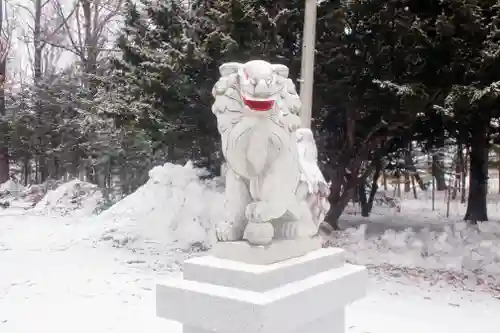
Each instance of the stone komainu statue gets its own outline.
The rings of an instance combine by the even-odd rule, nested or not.
[[[288,67],[259,60],[243,63],[226,63],[220,67],[221,77],[213,89],[215,100],[212,109],[217,118],[218,130],[221,136],[223,154],[226,161],[226,210],[229,215],[228,221],[223,221],[216,227],[218,241],[235,241],[245,239],[256,245],[266,245],[274,239],[294,239],[304,237],[311,237],[317,234],[319,227],[329,209],[328,197],[330,189],[317,165],[317,149],[311,129],[301,128],[299,115],[301,104],[293,81],[288,78],[289,71]]]

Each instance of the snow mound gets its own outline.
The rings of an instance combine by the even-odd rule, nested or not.
[[[15,195],[19,194],[25,190],[25,187],[21,184],[11,179],[10,179],[0,185],[0,193],[7,193],[5,192],[11,193]]]
[[[25,187],[21,184],[11,179],[8,180],[0,185],[0,207],[7,208],[11,206],[12,202],[17,201],[23,193],[25,191]]]
[[[188,249],[197,245],[209,246],[213,241],[213,226],[217,220],[224,219],[225,215],[223,207],[224,199],[222,189],[218,188],[215,181],[201,180],[206,173],[205,170],[193,167],[192,163],[188,163],[184,166],[167,163],[162,166],[158,166],[149,171],[149,181],[134,192],[117,203],[98,216],[100,220],[111,225],[102,238],[106,240],[112,240],[120,246],[130,243],[137,248],[141,243],[154,244],[155,249],[162,245],[173,248]]]
[[[54,213],[63,216],[76,216],[74,217],[88,216],[97,213],[103,205],[104,201],[102,193],[99,187],[93,184],[75,179],[66,183],[61,184],[60,186],[47,192],[45,196],[38,202],[34,208],[34,213],[49,214],[53,214]]]
[[[410,228],[403,231],[389,229],[376,234],[367,233],[367,224],[335,233],[334,237],[329,241],[331,245],[342,247],[348,251],[348,259],[356,264],[381,266],[388,265],[407,268],[420,268],[428,270],[456,272],[468,278],[471,282],[500,283],[500,224],[495,222],[484,222],[474,226],[468,226],[464,221],[457,221],[452,225],[444,225],[442,230],[434,230],[430,227],[426,227],[419,230]]]

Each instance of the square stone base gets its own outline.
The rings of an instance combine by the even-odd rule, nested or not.
[[[270,245],[262,246],[255,246],[245,241],[227,242],[219,242],[215,244],[211,250],[211,255],[218,258],[258,265],[265,265],[283,261],[302,256],[306,254],[322,248],[322,238],[319,236],[315,237],[292,240],[275,240]]]
[[[342,249],[327,248],[314,251],[303,256],[266,265],[260,265],[224,259],[213,256],[196,257],[185,262],[183,279],[173,279],[157,285],[157,315],[164,318],[181,322],[186,333],[345,333],[345,306],[365,295],[368,275],[363,267],[345,264]]]
[[[341,333],[345,332],[345,310],[343,309],[334,312],[324,317],[318,319],[312,322],[300,327],[295,328],[294,330],[288,333]],[[183,325],[183,333],[219,333],[215,331],[210,331],[194,327],[193,326]]]

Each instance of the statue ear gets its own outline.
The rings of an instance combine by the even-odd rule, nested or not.
[[[220,75],[223,77],[225,77],[229,75],[237,73],[239,70],[243,65],[243,64],[236,62],[229,62],[221,65],[219,68]]]
[[[286,78],[288,78],[289,74],[289,69],[287,66],[280,64],[273,64],[272,67],[274,72],[279,76]]]

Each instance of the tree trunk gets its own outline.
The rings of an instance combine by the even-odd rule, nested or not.
[[[404,177],[405,181],[404,190],[406,193],[410,192],[411,183],[410,179],[411,175],[411,170],[414,170],[414,168],[412,156],[412,145],[410,141],[404,155],[405,161],[405,173]]]
[[[463,205],[466,201],[466,183],[467,171],[467,167],[469,164],[469,158],[470,152],[469,145],[466,145],[465,148],[466,150],[463,163],[462,176],[462,182],[461,186],[462,190],[461,195],[461,202]]]
[[[404,192],[406,193],[410,192],[410,174],[408,170],[405,170],[404,177]]]
[[[369,207],[368,206],[368,201],[366,193],[366,188],[367,184],[366,180],[364,180],[359,183],[357,191],[357,195],[354,196],[358,198],[361,209],[361,215],[364,217],[369,217],[370,211]]]
[[[438,191],[442,191],[446,189],[446,182],[445,175],[444,164],[442,160],[442,156],[439,152],[432,155],[432,172],[434,176],[436,184],[436,190]]]
[[[401,188],[401,173],[399,167],[396,171],[395,175],[397,179],[396,195],[399,199],[400,198],[402,197]]]
[[[425,184],[420,176],[417,171],[416,171],[414,175],[414,177],[417,182],[419,186],[423,191],[427,190],[427,188]]]
[[[7,127],[6,123],[1,123],[0,144],[0,183],[3,183],[9,179],[9,168],[10,170],[8,144]],[[5,80],[7,73],[8,45],[7,46],[4,40],[0,45],[0,114],[4,116],[6,112],[5,95]],[[0,35],[3,37],[7,33],[3,31],[5,27],[3,23],[4,15],[3,8],[4,10],[4,1],[0,0]]]
[[[412,187],[415,200],[416,199],[418,198],[417,193],[416,183],[415,180],[416,176],[414,175],[411,176]]]
[[[469,188],[469,192],[467,208],[464,218],[464,220],[470,221],[474,224],[478,221],[487,221],[488,219],[487,215],[488,161],[488,139],[488,122],[478,122],[478,124],[471,129],[472,135],[470,150],[470,165]]]
[[[123,189],[122,176],[121,178],[122,171],[119,166],[115,163],[112,163],[110,174],[110,187],[112,190],[113,201],[118,201],[122,199],[123,197]]]
[[[373,208],[373,204],[375,196],[378,190],[378,179],[379,179],[382,168],[382,162],[380,161],[379,161],[373,163],[376,163],[371,186],[370,194],[368,199],[366,202],[366,192],[365,195],[365,204],[362,203],[362,216],[367,218],[370,214]],[[363,183],[366,183],[366,180],[364,180]]]
[[[355,179],[350,177],[356,177],[358,169],[355,169],[352,174],[345,174],[346,167],[340,166],[336,166],[328,169],[328,177],[331,184],[330,191],[329,200],[331,207],[325,219],[325,220],[334,230],[338,230],[338,220],[341,215],[350,201],[355,198],[357,190],[357,184],[359,184]],[[346,165],[342,163],[341,165]]]
[[[464,177],[464,173],[463,170],[465,169],[463,151],[463,147],[461,143],[458,144],[457,153],[456,163],[455,174],[455,185],[453,189],[452,196],[453,201],[457,198],[457,194],[459,190],[463,191],[465,189],[461,188],[462,178]]]
[[[0,183],[3,183],[10,179],[9,172],[9,155],[8,148],[6,147],[1,147],[0,150]]]
[[[30,161],[28,158],[25,158],[23,164],[24,185],[24,186],[28,186],[28,185],[30,182],[30,172],[31,168]]]
[[[332,206],[325,219],[325,223],[326,222],[336,230],[339,229],[338,225],[338,221],[343,212],[344,212],[345,208],[349,202],[354,196],[355,192],[355,188],[352,188],[345,191],[336,202],[332,202]]]
[[[500,195],[500,161],[496,162],[498,163],[497,168],[498,186],[498,192]]]
[[[100,28],[95,20],[98,9],[93,6],[93,0],[81,0],[80,4],[82,8],[83,16],[83,37],[85,49],[82,53],[81,59],[84,65],[85,77],[86,84],[88,91],[88,98],[91,100],[97,91],[96,82],[94,76],[97,71],[97,63],[99,51],[98,49],[99,35],[98,29]]]
[[[47,134],[45,130],[47,123],[45,120],[45,116],[43,112],[41,93],[43,89],[42,84],[42,42],[41,38],[42,30],[41,24],[42,14],[42,0],[35,0],[35,10],[33,34],[33,39],[34,55],[33,59],[34,63],[34,71],[33,76],[35,88],[35,109],[37,116],[37,122],[35,130],[37,134],[37,154],[39,169],[39,181],[43,183],[49,176],[49,168],[45,152],[48,147],[47,140]]]

